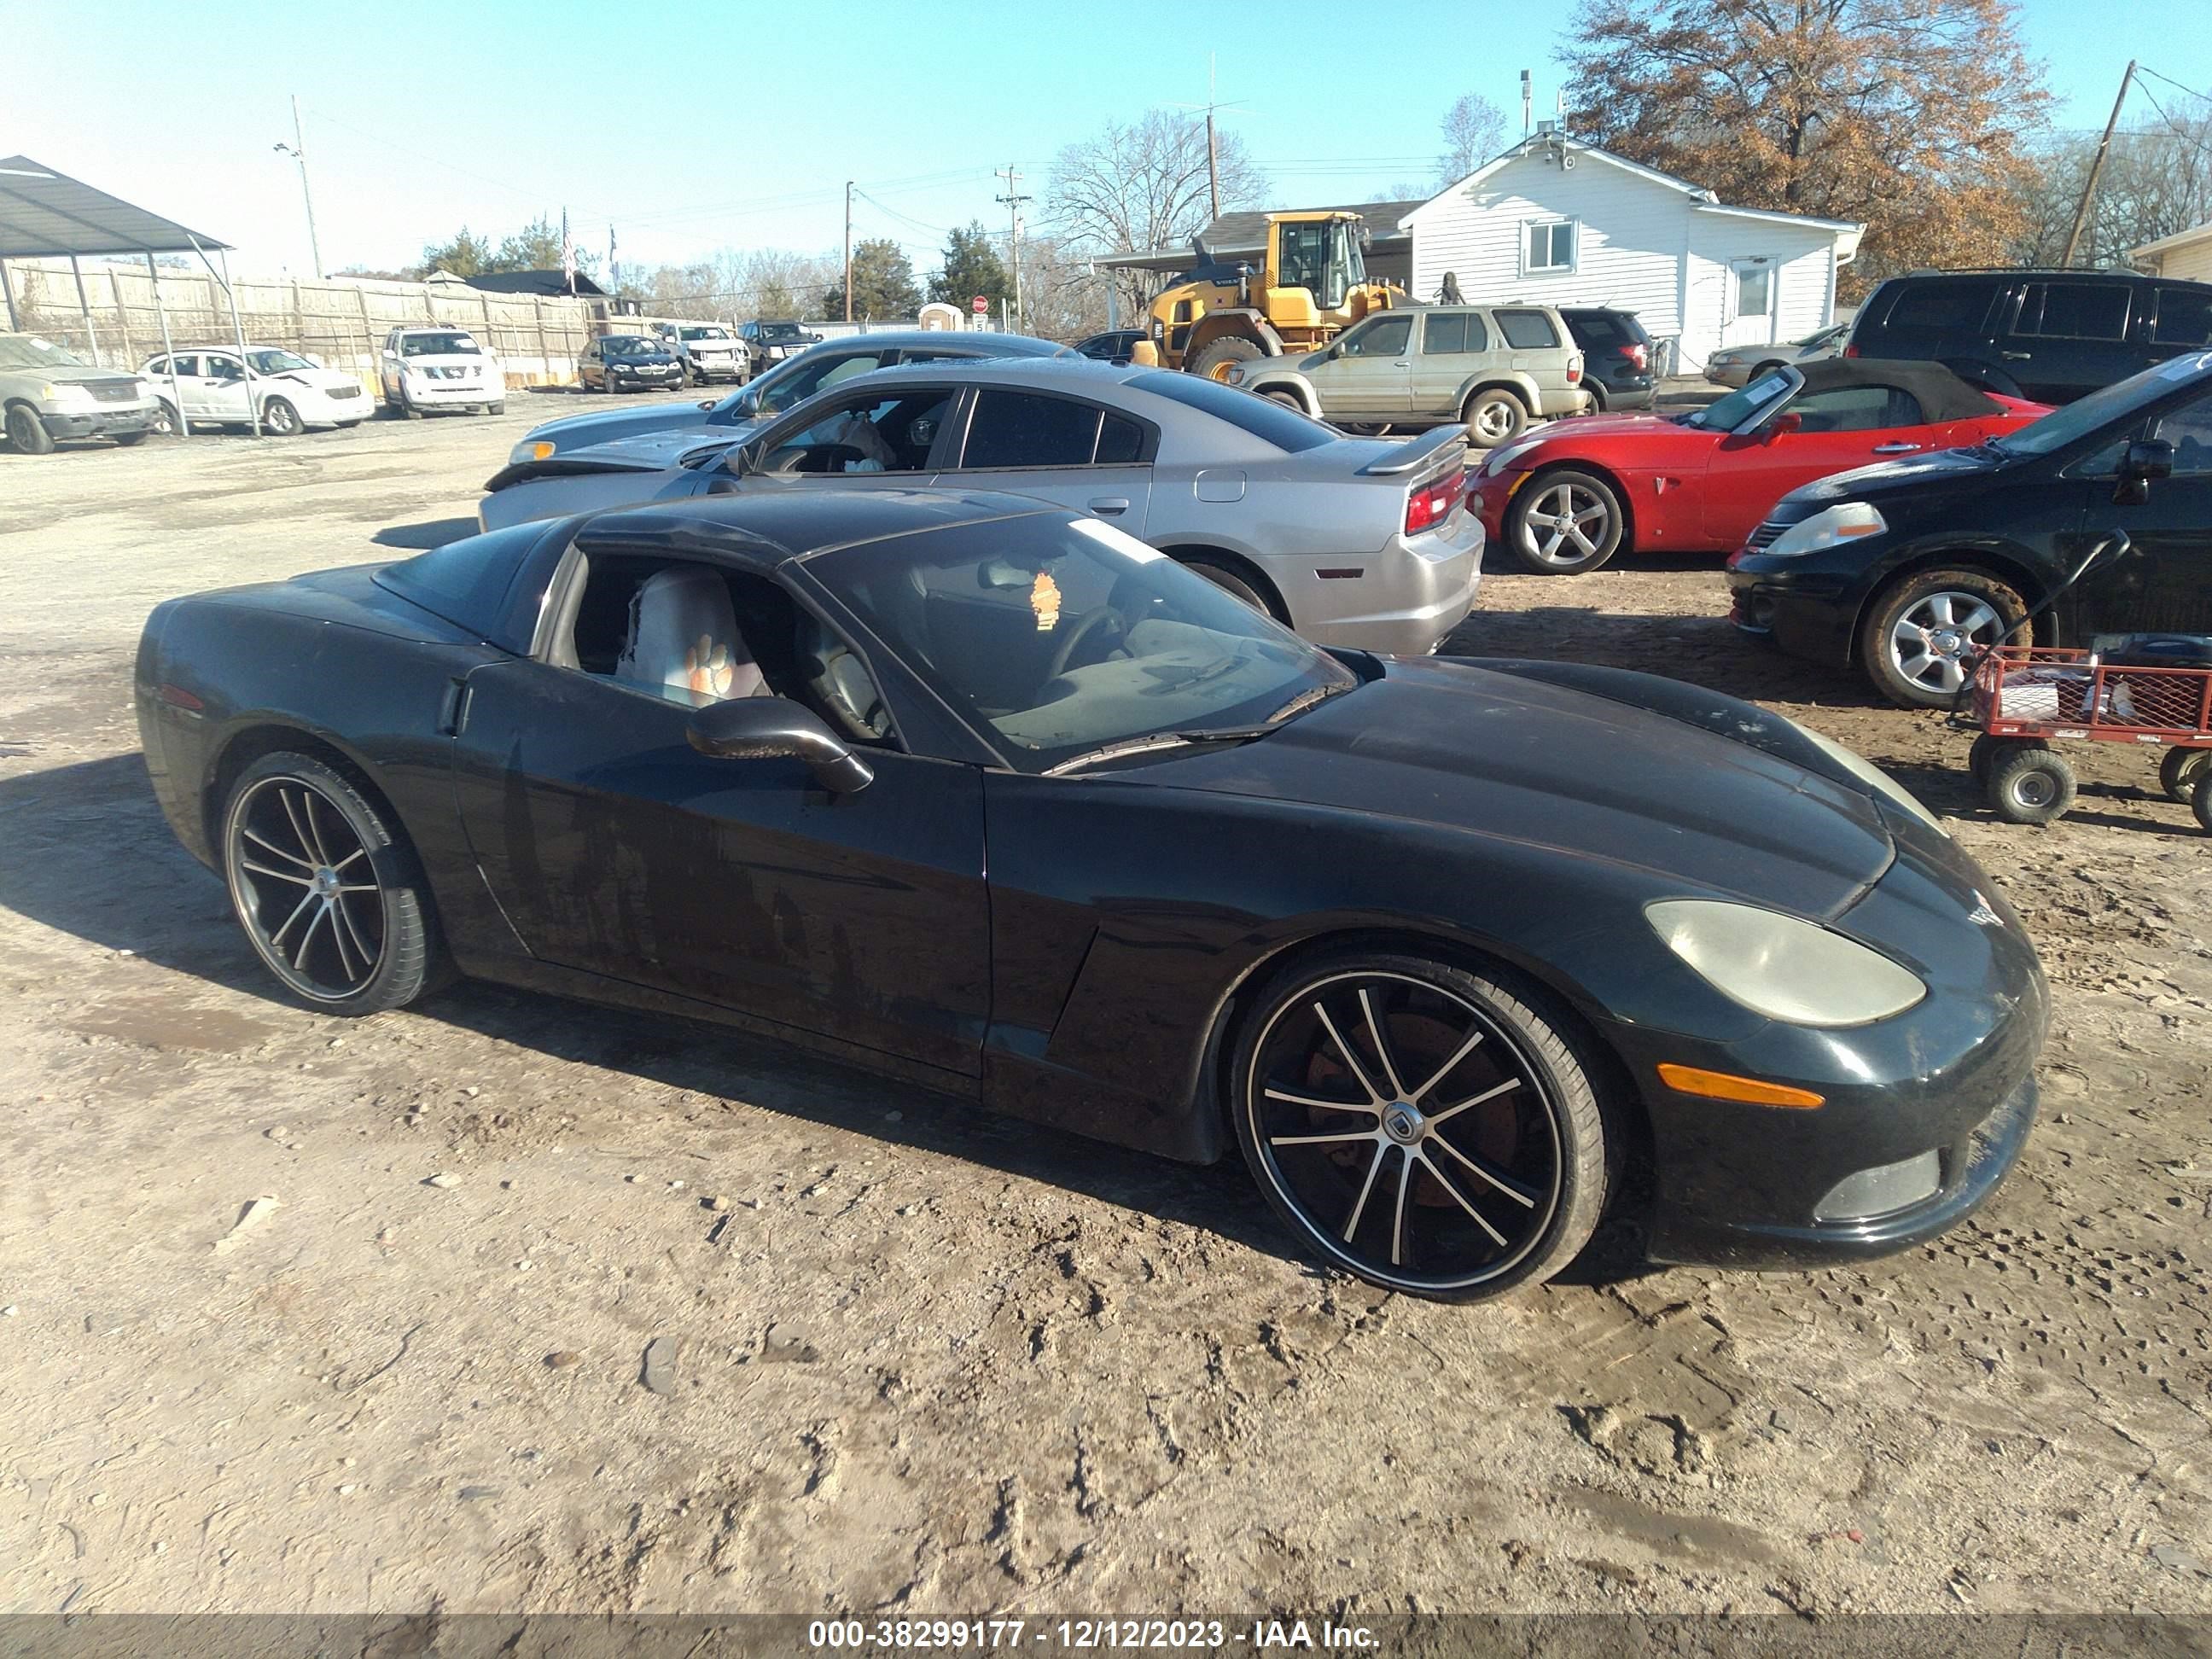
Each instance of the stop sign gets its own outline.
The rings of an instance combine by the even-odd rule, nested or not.
[[[989,309],[989,302],[987,297],[980,295],[973,297],[971,301],[971,310],[977,315],[987,314]]]

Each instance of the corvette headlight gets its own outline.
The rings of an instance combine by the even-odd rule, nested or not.
[[[1644,915],[1667,946],[1723,996],[1771,1019],[1803,1026],[1827,1028],[1867,1024],[1911,1008],[1925,997],[1928,988],[1918,977],[1877,951],[1817,925],[1753,905],[1719,901],[1669,900],[1647,905]]]
[[[1800,556],[1886,532],[1888,526],[1881,513],[1873,506],[1861,502],[1844,502],[1826,509],[1788,528],[1765,552],[1772,556]]]
[[[1939,833],[1949,836],[1940,820],[1921,802],[1889,775],[1850,749],[1800,724],[1796,726],[1801,734],[1842,767]]]

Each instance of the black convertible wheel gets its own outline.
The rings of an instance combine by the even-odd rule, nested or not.
[[[1293,970],[1271,985],[1247,1026],[1236,1065],[1236,1128],[1247,1158],[1274,1208],[1328,1261],[1381,1286],[1438,1299],[1471,1300],[1554,1274],[1579,1251],[1595,1229],[1607,1192],[1607,1142],[1597,1096],[1571,1030],[1535,989],[1410,957],[1358,954]]]
[[[291,992],[331,1012],[366,1015],[414,1000],[429,981],[436,951],[420,882],[402,843],[352,781],[319,760],[295,752],[265,756],[248,768],[234,788],[225,816],[222,841],[225,872],[234,909],[256,952]]]

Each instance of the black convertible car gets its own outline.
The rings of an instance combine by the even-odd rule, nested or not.
[[[1911,797],[1855,756],[1752,706],[1662,679],[1565,664],[1397,660],[1315,648],[1117,529],[1032,501],[995,495],[858,491],[848,497],[727,498],[514,526],[404,561],[167,602],[149,619],[137,666],[137,701],[154,786],[176,834],[222,876],[252,947],[292,994],[336,1013],[397,1008],[458,972],[592,1000],[675,1011],[801,1042],[1032,1119],[1194,1161],[1239,1146],[1271,1201],[1315,1253],[1381,1285],[1466,1298],[1554,1273],[1613,1213],[1660,1260],[1804,1265],[1892,1250],[1954,1224],[1994,1189],[2027,1138],[2047,998],[2032,945],[1995,889]]]

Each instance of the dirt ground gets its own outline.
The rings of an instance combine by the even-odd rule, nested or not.
[[[2045,831],[1996,823],[1964,778],[1965,738],[1735,639],[1710,563],[1661,561],[1577,580],[1493,574],[1454,647],[1650,667],[1761,699],[1886,764],[1941,812],[2029,921],[2057,992],[2041,1126],[1999,1199],[1948,1238],[1871,1269],[1765,1276],[1675,1269],[1453,1310],[1317,1273],[1279,1236],[1238,1164],[1194,1170],[1013,1125],[715,1031],[465,986],[418,1010],[347,1023],[281,1002],[229,919],[220,884],[176,847],[148,796],[127,696],[131,653],[145,611],[168,594],[398,555],[466,532],[477,488],[526,426],[574,400],[516,395],[504,417],[384,422],[279,444],[231,436],[0,461],[0,1611],[344,1610],[1092,1612],[1287,1610],[2211,1611],[2212,1199],[2212,847],[2134,753],[2087,751],[2076,813]]]

